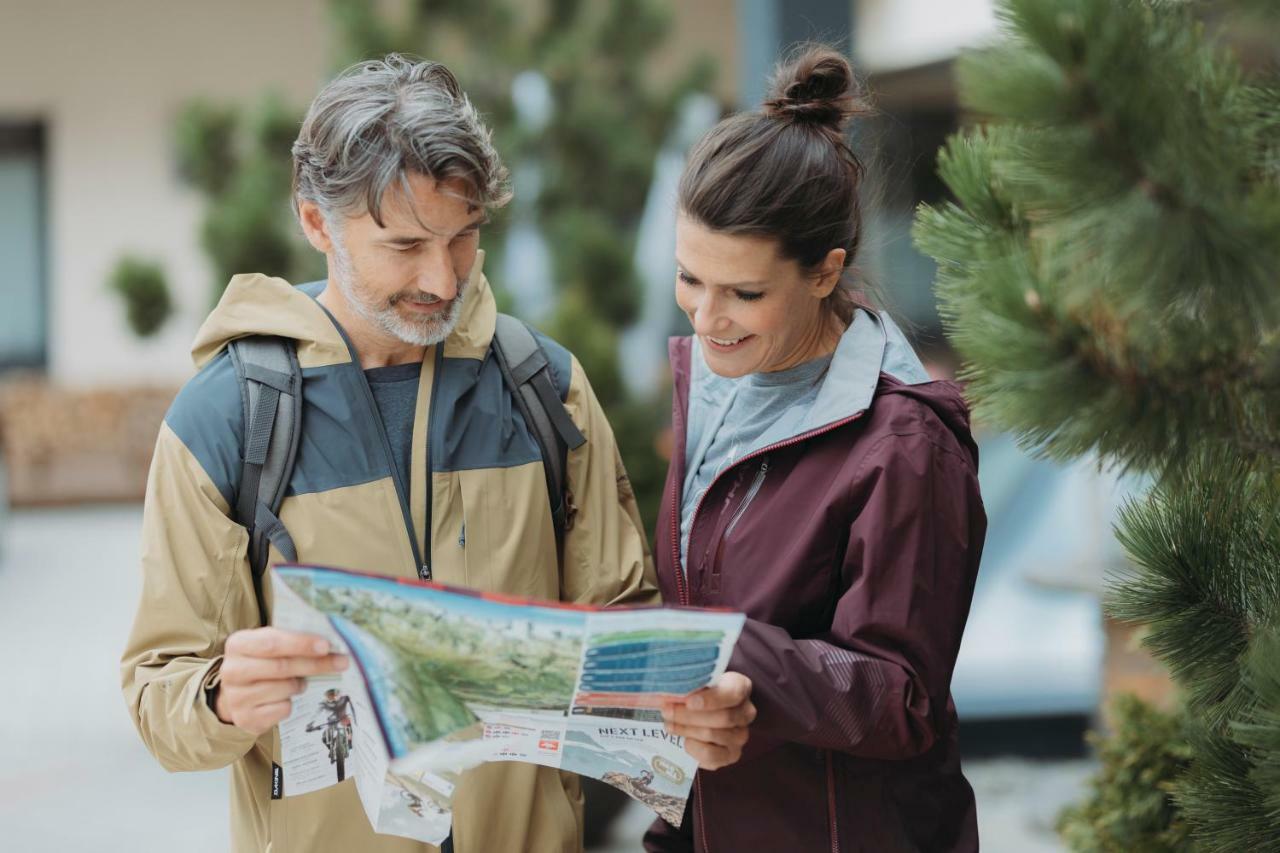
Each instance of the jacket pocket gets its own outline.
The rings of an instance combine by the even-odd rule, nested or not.
[[[721,566],[721,558],[725,542],[732,534],[761,490],[769,470],[769,460],[767,455],[762,461],[756,474],[742,501],[737,508],[717,541],[709,583],[709,592],[716,593],[720,592]]]

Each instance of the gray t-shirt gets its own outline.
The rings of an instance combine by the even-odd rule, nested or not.
[[[371,389],[391,447],[393,460],[400,483],[405,490],[404,500],[408,500],[413,430],[418,388],[422,365],[420,361],[365,370],[364,373]]]
[[[717,475],[745,456],[798,431],[815,400],[832,359],[831,355],[820,357],[780,372],[750,374],[734,380],[713,374],[706,365],[699,342],[695,339],[692,354],[690,400],[686,437],[686,470],[681,511],[681,564],[687,563],[688,542],[693,513],[702,497]]]

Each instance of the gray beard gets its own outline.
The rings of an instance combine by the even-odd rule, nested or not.
[[[367,290],[357,281],[349,255],[340,240],[334,239],[335,280],[339,290],[348,303],[362,319],[385,334],[405,343],[416,346],[432,346],[445,341],[455,329],[459,319],[467,282],[464,278],[458,280],[456,296],[451,300],[447,309],[442,313],[407,319],[399,313],[394,304],[404,299],[414,298],[403,294],[398,294],[380,306],[366,296]]]

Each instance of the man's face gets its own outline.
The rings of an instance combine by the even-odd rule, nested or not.
[[[331,224],[330,277],[353,311],[379,334],[415,346],[429,346],[446,340],[458,321],[466,284],[477,256],[479,228],[485,214],[467,201],[465,184],[458,180],[440,182],[419,174],[411,174],[408,181],[413,194],[410,199],[397,183],[385,194],[382,227],[367,213]]]

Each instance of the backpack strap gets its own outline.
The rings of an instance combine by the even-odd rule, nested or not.
[[[552,380],[549,362],[544,351],[523,321],[502,313],[498,313],[492,348],[508,388],[539,446],[542,458],[555,533],[558,557],[563,559],[563,542],[570,516],[566,492],[568,450],[580,447],[586,440],[569,415]]]
[[[248,554],[261,623],[269,624],[263,586],[268,557],[268,544],[273,545],[287,561],[297,560],[296,547],[277,514],[293,470],[299,444],[302,394],[302,376],[293,341],[280,337],[260,335],[237,339],[229,344],[229,352],[240,385],[245,427],[243,466],[234,513],[235,520],[249,531]]]

